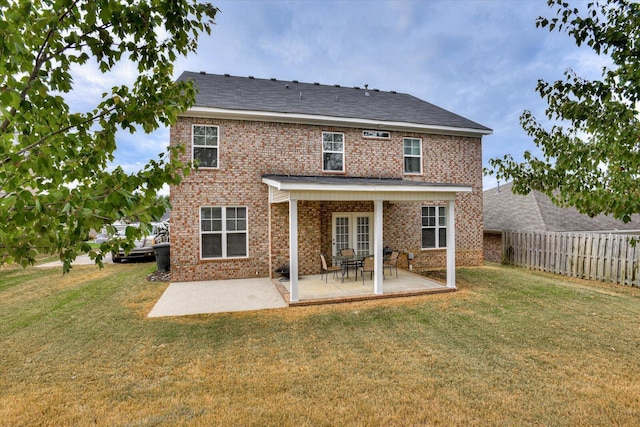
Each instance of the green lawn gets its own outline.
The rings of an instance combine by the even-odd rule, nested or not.
[[[102,271],[92,266],[77,266],[65,277],[60,270],[6,268],[0,269],[0,425],[126,425],[137,426],[178,425],[322,425],[639,425],[640,419],[640,289],[568,279],[500,266],[457,270],[459,291],[449,294],[257,312],[149,319],[145,317],[167,285],[144,280],[156,264],[107,265]]]

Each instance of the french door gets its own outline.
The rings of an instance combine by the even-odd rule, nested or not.
[[[371,254],[372,250],[373,234],[374,229],[373,224],[373,213],[369,212],[360,212],[342,213],[332,213],[332,256],[339,255],[341,249],[346,248],[353,248],[358,255],[366,255]]]

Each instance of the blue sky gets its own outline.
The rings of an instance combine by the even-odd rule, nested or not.
[[[527,108],[542,120],[546,104],[534,90],[538,79],[553,81],[562,78],[565,70],[571,68],[584,78],[598,77],[607,59],[596,56],[588,47],[578,48],[568,35],[534,27],[537,16],[553,17],[555,13],[543,0],[519,0],[327,1],[213,1],[220,10],[211,35],[201,37],[197,54],[178,60],[176,64],[176,77],[184,70],[320,83],[360,86],[408,93],[492,128],[494,133],[483,138],[483,164],[488,167],[488,159],[509,153],[520,159],[525,150],[535,151],[535,146],[519,125],[519,115]],[[147,135],[142,132],[119,134],[115,162],[130,172],[141,168],[147,160],[164,151],[170,138],[167,128]],[[76,71],[75,105],[81,106],[118,82],[127,81],[135,74],[133,68],[124,64],[108,76],[101,76],[86,66]],[[496,186],[495,177],[484,177],[484,189]],[[585,10],[587,1],[570,1],[571,5]]]

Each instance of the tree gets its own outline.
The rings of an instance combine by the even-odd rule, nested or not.
[[[142,0],[134,2],[117,0],[0,0],[0,225],[0,264],[18,262],[25,266],[34,262],[37,254],[58,254],[67,272],[77,255],[92,248],[84,242],[91,229],[98,230],[118,219],[136,218],[144,224],[143,230],[128,228],[128,244],[146,228],[153,217],[163,214],[168,202],[155,196],[164,183],[177,183],[188,170],[171,152],[163,153],[137,173],[127,174],[120,167],[107,171],[108,162],[114,159],[117,130],[149,132],[174,123],[178,114],[194,104],[195,92],[192,84],[172,81],[173,63],[177,57],[196,51],[198,36],[205,31],[208,35],[218,9],[207,3],[199,3],[195,0]],[[136,66],[138,75],[130,87],[124,84],[112,88],[91,111],[71,111],[63,96],[75,89],[70,67],[87,64],[94,61],[101,73],[110,73],[119,62],[128,61]],[[90,250],[90,256],[101,266],[105,254],[116,249],[115,244],[105,243],[97,250]]]
[[[538,17],[536,26],[565,32],[575,39],[578,46],[587,45],[598,54],[611,56],[612,66],[602,68],[602,79],[590,81],[579,77],[570,69],[565,72],[565,79],[551,84],[539,79],[536,90],[548,104],[545,115],[553,125],[548,131],[528,110],[522,114],[520,120],[522,126],[542,152],[541,158],[537,158],[529,152],[524,152],[524,162],[518,162],[509,155],[490,161],[499,179],[513,179],[513,192],[524,195],[535,189],[547,195],[559,206],[575,206],[580,212],[593,216],[600,213],[609,214],[628,223],[632,214],[640,213],[640,128],[638,104],[640,100],[640,4],[631,1],[621,0],[589,3],[585,14],[561,0],[548,0],[549,6],[557,8],[557,15],[552,19]]]

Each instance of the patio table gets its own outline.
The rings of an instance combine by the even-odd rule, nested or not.
[[[369,257],[373,257],[373,255],[347,255],[345,256],[341,255],[333,256],[335,263],[341,265],[343,269],[342,280],[344,282],[344,275],[346,270],[347,279],[349,276],[349,268],[354,266],[356,275],[355,279],[357,280],[357,275],[358,267],[361,267],[364,259]]]

